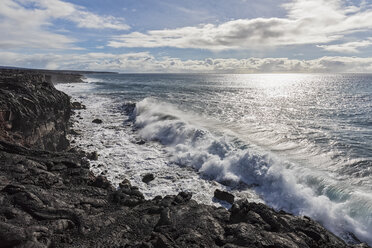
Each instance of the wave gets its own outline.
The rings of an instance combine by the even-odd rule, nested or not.
[[[147,98],[136,104],[131,115],[139,134],[143,139],[160,142],[166,147],[171,155],[171,162],[186,167],[191,167],[207,179],[214,180],[233,188],[243,183],[257,192],[267,204],[278,210],[282,209],[298,215],[307,215],[319,221],[329,229],[345,239],[355,234],[358,238],[371,244],[372,218],[370,214],[372,210],[372,196],[346,186],[345,182],[339,181],[327,175],[324,171],[307,168],[281,158],[274,154],[254,149],[250,144],[242,146],[239,139],[226,134],[223,130],[219,133],[212,124],[201,121],[201,117],[182,111],[170,104],[160,102],[150,98]]]
[[[88,83],[95,83],[102,82],[102,79],[91,77],[87,77],[86,75],[82,78],[83,82]]]

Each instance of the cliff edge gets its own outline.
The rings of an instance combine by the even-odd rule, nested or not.
[[[65,94],[55,89],[52,83],[49,75],[35,73],[31,73],[17,70],[2,70],[0,73],[0,138],[6,141],[22,145],[26,147],[54,151],[60,151],[66,149],[69,145],[66,134],[68,128],[67,124],[70,116],[70,104],[69,97]]]

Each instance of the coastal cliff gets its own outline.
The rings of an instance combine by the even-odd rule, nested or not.
[[[69,97],[62,92],[56,90],[51,82],[51,76],[43,74],[24,72],[16,70],[1,70],[0,75],[0,132],[3,139],[13,143],[25,146],[25,147],[41,149],[52,151],[58,151],[66,149],[70,144],[66,138],[67,125],[70,115],[70,106]]]
[[[277,212],[265,205],[243,201],[235,202],[230,210],[199,204],[193,200],[191,193],[181,192],[176,196],[155,197],[151,200],[146,200],[140,191],[126,180],[121,183],[118,189],[113,188],[104,176],[95,177],[89,169],[89,163],[84,152],[69,148],[69,144],[66,138],[71,110],[70,98],[65,94],[56,90],[46,75],[33,73],[8,71],[1,74],[0,83],[0,247],[315,247],[369,247],[364,244],[349,245],[306,216],[294,216],[283,211]]]

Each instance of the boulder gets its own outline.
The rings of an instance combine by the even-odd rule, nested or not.
[[[145,174],[142,179],[142,182],[146,183],[146,184],[155,179],[155,176],[151,173],[147,173],[149,174]]]
[[[78,110],[86,109],[86,106],[79,102],[72,102],[71,105],[71,109]]]
[[[101,124],[104,122],[100,119],[95,119],[91,122],[97,124]]]
[[[139,145],[143,145],[147,142],[146,141],[141,139],[142,140],[137,141],[136,144]]]
[[[218,189],[216,189],[214,193],[214,198],[219,199],[217,200],[228,202],[228,203],[233,204],[234,202],[235,196],[232,194],[225,191],[222,191]]]

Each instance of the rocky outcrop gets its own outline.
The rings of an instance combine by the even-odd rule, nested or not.
[[[68,147],[69,143],[66,138],[67,126],[70,114],[70,104],[69,97],[65,94],[55,89],[52,83],[49,82],[48,76],[41,74],[31,73],[23,71],[13,70],[2,70],[0,73],[0,138],[7,141],[25,146],[25,147],[56,151],[64,150]]]
[[[95,119],[91,122],[97,124],[101,124],[104,122],[100,119]]]
[[[74,150],[58,152],[29,148],[13,139],[1,139],[0,144],[0,247],[173,247],[327,247],[369,247],[363,244],[352,246],[348,245],[308,217],[299,217],[283,212],[277,212],[265,205],[243,201],[234,202],[230,210],[199,204],[193,200],[191,193],[181,192],[175,196],[156,197],[151,200],[146,200],[138,188],[132,186],[128,180],[124,180],[117,189],[113,188],[108,180],[103,176],[95,177],[89,169],[89,163],[84,152]],[[40,102],[39,93],[45,91],[38,84],[31,87],[26,81],[27,96],[35,104]],[[24,95],[20,81],[12,92],[10,85],[5,92],[12,93],[19,92]],[[28,106],[16,117],[29,119]],[[50,84],[44,84],[47,90],[51,91],[56,99],[58,94],[50,89]],[[45,118],[34,120],[35,128],[39,122],[43,126]],[[25,139],[27,133],[19,131],[20,139]],[[63,113],[62,109],[50,107],[56,113]],[[35,142],[32,147],[40,148]],[[68,118],[57,119],[66,122]],[[61,126],[68,123],[56,123]]]

